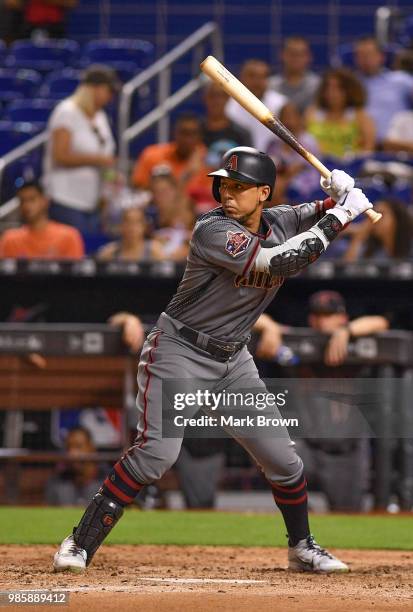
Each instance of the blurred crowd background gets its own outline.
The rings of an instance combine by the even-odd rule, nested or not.
[[[209,53],[215,53],[328,168],[342,168],[354,177],[384,218],[375,226],[365,219],[351,225],[323,257],[339,264],[386,265],[388,271],[413,258],[413,12],[408,2],[361,3],[345,0],[310,5],[266,0],[253,3],[215,0],[209,4],[170,0],[135,3],[93,0],[0,0],[0,260],[80,260],[88,256],[98,262],[168,262],[184,264],[195,219],[216,206],[207,173],[219,167],[223,152],[237,145],[253,146],[271,155],[277,166],[277,180],[272,205],[323,199],[318,173],[216,86],[199,76],[199,62]],[[255,332],[262,338],[257,353],[270,377],[276,374],[267,364],[281,363],[283,325],[307,326],[330,337],[324,365],[340,377],[351,338],[381,333],[390,328],[411,329],[411,316],[399,316],[394,308],[348,308],[344,295],[323,286],[324,292],[308,300],[308,319],[282,311],[260,321]],[[349,510],[367,509],[365,494],[370,492],[374,469],[374,446],[349,440],[340,445],[308,444],[309,483],[326,496],[328,508]],[[248,459],[228,441],[204,446],[188,442],[175,469],[184,484],[198,468],[202,485],[197,493],[195,481],[183,489],[189,507],[212,506],[220,473],[227,467],[227,487],[259,490],[262,484],[249,468]],[[27,416],[26,431],[40,434],[24,440],[25,448],[93,452],[106,446],[96,435],[100,425],[115,437],[108,448],[119,446],[113,419],[106,411],[85,413],[80,409],[69,419],[67,411]],[[59,465],[39,499],[51,503],[84,503],[100,474],[101,465],[73,462]],[[131,304],[111,302],[110,322],[123,328],[126,343],[137,352],[143,339],[142,318],[151,319],[165,303],[152,290],[145,313]],[[2,318],[10,322],[48,320],[43,288],[36,287],[28,304],[18,293],[12,309],[2,308]],[[345,478],[358,473],[354,497],[342,496]],[[166,503],[158,488],[144,495],[147,507]],[[409,290],[392,298],[405,314],[411,308]],[[199,37],[186,51],[173,56],[177,45],[187,44],[189,36]],[[356,287],[346,287],[354,305]],[[393,507],[397,507],[400,495],[395,485]],[[136,281],[142,296],[147,281]],[[379,291],[388,295],[385,279]]]

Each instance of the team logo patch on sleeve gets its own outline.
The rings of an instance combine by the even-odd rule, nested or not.
[[[226,244],[225,249],[231,256],[236,257],[240,255],[246,251],[251,241],[251,237],[241,231],[239,232],[227,231],[227,240]]]

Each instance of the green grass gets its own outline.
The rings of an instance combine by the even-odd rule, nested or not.
[[[149,544],[263,546],[285,546],[285,529],[279,514],[247,514],[212,512],[184,512],[164,511],[144,512],[128,510],[108,539],[109,544]],[[311,530],[322,545],[341,548],[390,549],[413,550],[413,519],[408,516],[379,516],[313,515],[311,519]],[[0,544],[57,544],[70,532],[81,516],[81,510],[72,508],[0,507]]]

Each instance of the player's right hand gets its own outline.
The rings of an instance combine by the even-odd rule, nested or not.
[[[328,211],[329,215],[331,213],[335,215],[340,221],[344,225],[355,219],[359,215],[374,207],[372,205],[360,188],[354,188],[342,196],[334,207]]]
[[[328,179],[321,177],[320,184],[323,190],[336,202],[346,193],[353,189],[355,184],[354,179],[349,175],[343,171],[334,169]]]

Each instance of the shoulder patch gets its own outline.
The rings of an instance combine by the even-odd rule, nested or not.
[[[241,231],[237,232],[229,231],[226,232],[227,238],[225,249],[232,257],[236,257],[240,255],[246,251],[251,242],[251,237],[244,232]]]

